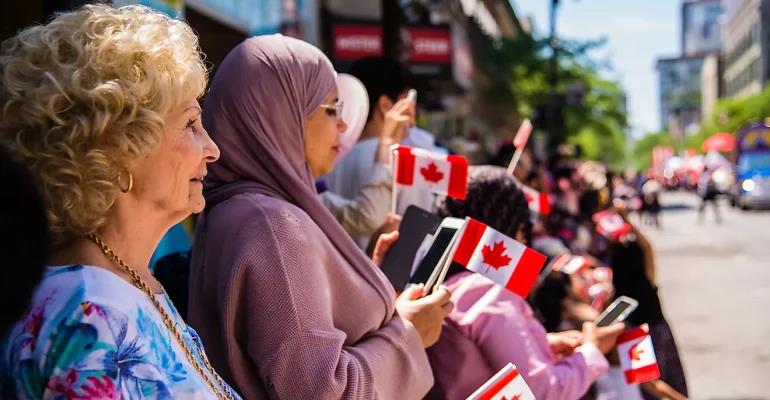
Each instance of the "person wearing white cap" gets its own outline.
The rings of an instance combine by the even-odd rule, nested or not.
[[[360,169],[344,168],[335,168],[336,173],[327,174],[318,181],[317,186],[323,204],[327,207],[349,235],[360,240],[356,241],[363,249],[368,242],[369,237],[388,221],[389,206],[392,193],[392,177],[388,167],[389,159],[389,146],[396,142],[389,140],[382,140],[374,151],[374,155],[367,168]],[[367,92],[362,83],[356,78],[348,74],[340,73],[337,77],[338,97],[344,105],[342,115],[347,124],[347,129],[341,136],[341,150],[338,158],[344,159],[357,142],[366,123],[369,109],[369,102]],[[390,118],[391,130],[397,128],[400,122],[405,122],[408,116],[394,115]],[[339,173],[344,170],[344,174]]]
[[[350,74],[361,80],[366,88],[369,108],[365,126],[358,141],[344,158],[339,161],[333,171],[324,178],[332,191],[346,198],[354,198],[370,186],[371,182],[380,177],[370,171],[376,169],[387,168],[390,160],[389,149],[392,144],[400,143],[411,146],[435,150],[432,135],[425,131],[415,131],[415,101],[407,96],[410,86],[410,78],[406,69],[395,61],[381,57],[370,57],[358,61],[350,68]],[[409,205],[415,205],[430,210],[434,209],[435,194],[403,188],[399,188],[396,212],[401,215]],[[362,249],[366,248],[371,236],[377,229],[371,229],[386,223],[391,204],[390,199],[377,205],[378,213],[373,213],[368,228],[373,230],[354,234],[349,231]],[[389,180],[386,184],[391,195],[393,175],[389,175]]]
[[[390,148],[407,137],[410,127],[414,126],[415,101],[406,97],[407,87],[401,66],[397,68],[367,68],[371,72],[375,72],[381,79],[377,86],[367,74],[361,74],[366,81],[365,86],[354,76],[339,73],[338,83],[339,95],[343,101],[355,103],[355,115],[345,116],[346,121],[356,121],[355,128],[351,122],[348,129],[343,135],[343,150],[339,161],[332,172],[324,176],[323,180],[332,194],[323,194],[321,199],[362,249],[367,249],[371,237],[383,226],[392,226],[397,219],[389,218],[393,185],[390,167]],[[357,74],[356,65],[371,63],[377,59],[358,61],[350,73]],[[355,79],[356,84],[345,84],[350,79]]]

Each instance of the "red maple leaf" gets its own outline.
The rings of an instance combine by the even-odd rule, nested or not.
[[[420,172],[426,181],[435,183],[440,181],[444,178],[444,173],[440,171],[435,163],[431,162],[428,166],[420,169]]]
[[[483,263],[496,270],[508,266],[512,259],[506,255],[506,248],[504,241],[500,240],[494,244],[491,248],[486,244],[482,249],[482,253]]]
[[[645,352],[643,348],[639,348],[639,344],[638,344],[631,346],[628,351],[630,359],[638,361],[641,360],[641,354]]]
[[[518,394],[514,396],[510,399],[511,400],[520,400],[522,394]],[[504,396],[500,399],[503,400],[510,400],[508,398]]]

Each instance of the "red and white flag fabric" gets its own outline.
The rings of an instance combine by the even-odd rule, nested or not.
[[[525,119],[522,123],[515,136],[513,142],[515,149],[522,149],[525,147],[531,133],[533,129],[533,127],[529,119]]]
[[[619,215],[612,211],[602,211],[593,215],[593,221],[597,224],[596,227],[597,232],[606,238],[618,241],[623,241],[625,238],[632,230],[631,226]]]
[[[588,262],[585,257],[577,255],[567,254],[563,254],[557,258],[554,262],[552,269],[554,271],[558,271],[570,275],[578,272],[589,266]]]
[[[627,383],[632,384],[637,384],[660,378],[660,372],[654,351],[652,340],[649,334],[647,324],[626,331],[618,338],[617,349],[622,367]]]
[[[471,218],[467,218],[460,235],[451,260],[470,270],[476,272],[488,278],[494,282],[523,297],[527,296],[546,260],[545,256],[486,225]]]
[[[536,400],[527,384],[512,363],[508,363],[505,367],[496,374],[488,381],[465,400]]]
[[[464,199],[467,191],[468,161],[461,156],[436,153],[421,149],[404,146],[397,146],[396,151],[396,162],[394,174],[396,183],[406,186],[416,186],[437,193],[446,195],[453,198]]]
[[[551,211],[551,204],[549,195],[546,193],[542,193],[528,186],[521,184],[520,187],[528,203],[529,209],[533,212],[547,217]]]

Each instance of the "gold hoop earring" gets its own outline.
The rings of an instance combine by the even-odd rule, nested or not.
[[[133,175],[132,175],[129,170],[128,174],[129,178],[128,179],[128,186],[124,187],[121,182],[121,175],[123,174],[118,174],[118,175],[117,179],[120,190],[123,193],[127,193],[131,191],[133,187]]]

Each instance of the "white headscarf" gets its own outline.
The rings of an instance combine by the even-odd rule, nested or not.
[[[347,130],[340,136],[341,148],[338,157],[340,160],[355,145],[359,138],[366,123],[369,109],[369,101],[366,89],[359,79],[351,75],[343,73],[338,73],[336,80],[339,99],[344,102],[342,116],[347,125]]]

